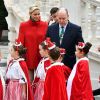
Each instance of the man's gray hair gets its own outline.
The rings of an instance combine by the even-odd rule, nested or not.
[[[60,7],[62,8],[59,8],[58,12],[61,11],[66,11],[67,15],[68,13],[68,12],[67,8],[66,8]]]

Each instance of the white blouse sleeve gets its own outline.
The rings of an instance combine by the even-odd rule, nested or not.
[[[20,81],[19,80],[20,83],[27,82],[27,80],[23,71],[18,61],[14,62],[11,66],[10,65],[6,74],[6,79],[19,79]]]
[[[19,76],[21,77],[19,81],[19,83],[26,83],[27,81],[26,77],[19,63],[18,62],[19,70],[18,68],[19,72]]]
[[[40,78],[41,79],[45,79],[45,75],[44,64],[44,60],[42,59],[37,68],[36,72],[36,76]]]

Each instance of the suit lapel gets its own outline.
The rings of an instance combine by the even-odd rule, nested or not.
[[[56,33],[57,34],[56,37],[58,45],[59,46],[60,46],[60,42],[59,31],[59,24],[57,22]]]
[[[71,34],[70,30],[71,32],[70,23],[69,21],[68,24],[65,30],[64,35],[62,41],[60,45],[63,45],[66,39],[68,38],[69,38],[69,37]],[[67,38],[66,38],[66,37],[67,37]]]

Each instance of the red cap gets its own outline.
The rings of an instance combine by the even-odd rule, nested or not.
[[[19,40],[16,39],[14,45],[15,46],[17,51],[18,51],[19,46],[23,45],[22,44]]]
[[[19,46],[23,44],[17,39],[16,38],[14,45],[15,46]]]
[[[83,49],[85,47],[85,43],[83,42],[78,42],[78,47],[79,49]]]
[[[48,42],[48,49],[51,50],[55,48],[56,46],[53,42],[49,41]]]
[[[52,40],[48,37],[47,36],[46,41],[50,41]]]
[[[66,53],[65,49],[64,48],[60,48],[60,54],[63,55]]]
[[[51,41],[50,38],[46,38],[45,42],[44,40],[45,45],[48,45],[48,42]]]

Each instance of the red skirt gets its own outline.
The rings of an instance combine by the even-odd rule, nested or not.
[[[23,85],[21,83],[20,84],[18,80],[10,80],[8,84],[7,85],[5,95],[4,100],[27,100],[27,93],[25,89],[23,89]]]

